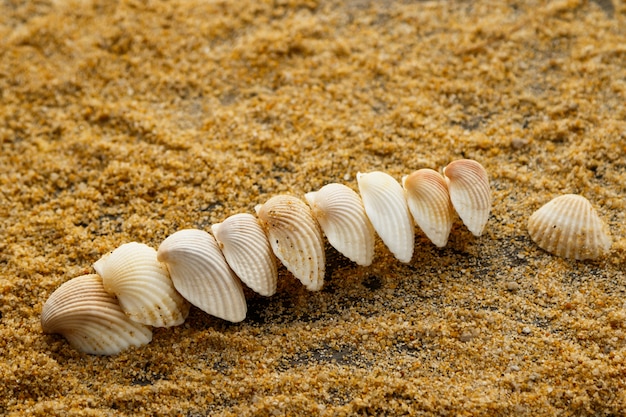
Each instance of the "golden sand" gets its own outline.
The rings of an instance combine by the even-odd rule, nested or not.
[[[435,1],[431,2],[290,0],[184,1],[44,1],[7,1],[0,3],[0,415],[258,415],[564,415],[621,415],[626,409],[625,208],[626,180],[626,7],[622,1]],[[397,262],[379,240],[373,266],[359,268],[329,249],[325,287],[319,293],[308,292],[282,267],[277,295],[266,299],[247,290],[248,319],[232,325],[193,309],[184,326],[155,330],[152,343],[109,358],[77,353],[60,335],[43,335],[39,321],[43,302],[65,281],[88,272],[101,255],[130,240],[156,246],[177,229],[204,228],[284,192],[301,197],[329,182],[342,182],[356,189],[357,171],[382,170],[397,178],[423,167],[438,169],[463,156],[480,161],[490,174],[495,204],[484,236],[475,239],[457,219],[448,247],[438,250],[418,231],[416,253],[410,265]],[[610,254],[599,261],[578,262],[557,258],[538,248],[527,235],[526,222],[531,213],[554,196],[577,192],[591,200],[611,229],[614,241]]]

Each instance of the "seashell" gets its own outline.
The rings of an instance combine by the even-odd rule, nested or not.
[[[112,252],[103,256],[93,266],[97,273],[102,277],[104,289],[108,292],[117,296],[120,306],[131,319],[140,323],[157,327],[169,327],[182,324],[187,316],[189,309],[189,305],[181,295],[175,289],[164,265],[157,260],[157,252],[152,248],[144,244],[132,242],[120,246]]]
[[[379,171],[365,173],[357,173],[357,180],[366,213],[378,235],[397,259],[405,263],[410,262],[413,254],[414,246],[414,227],[402,187],[394,178],[387,174]]]
[[[214,237],[205,231],[193,229],[185,229],[174,233],[163,241],[158,250],[158,259],[166,264],[175,287],[187,300],[209,314],[231,322],[239,322],[245,319],[247,309],[246,302],[241,285],[229,267]]]
[[[452,205],[445,180],[438,172],[431,169],[420,169],[402,178],[402,185],[405,190],[408,206],[415,222],[432,242],[439,247],[445,247],[454,221],[454,209]]]
[[[211,229],[228,264],[238,277],[249,287],[256,292],[264,296],[271,296],[276,292],[277,282],[277,267],[272,250],[265,234],[257,219],[252,214],[241,213],[230,216],[224,222],[211,225]]]
[[[295,277],[303,283],[308,290],[313,291],[320,290],[323,285],[325,269],[325,255],[321,232],[309,206],[298,198],[286,195],[280,195],[272,198],[262,205],[256,207],[257,214],[260,222],[266,232],[273,251],[276,256]]]
[[[567,194],[553,199],[539,209],[529,218],[528,225],[529,234],[534,242],[544,250],[561,257],[580,260],[589,259],[595,259],[608,252],[611,246],[611,239],[610,232],[589,201],[581,195]]]
[[[305,197],[311,208],[314,216],[320,225],[330,244],[342,254],[357,264],[364,266],[370,265],[373,261],[375,237],[374,230],[366,214],[360,196],[350,188],[342,184],[333,183],[323,186],[319,191],[307,193]]]
[[[447,183],[451,201],[454,208],[463,222],[473,235],[477,237],[481,235],[488,220],[491,208],[491,193],[488,176],[486,171],[482,165],[476,161],[467,159],[462,159],[451,162],[443,171]]]
[[[41,321],[42,328],[45,333],[57,333],[63,335],[73,347],[82,352],[98,355],[114,355],[132,346],[138,347],[149,343],[152,339],[152,332],[149,327],[133,321],[128,317],[120,307],[115,297],[106,292],[103,286],[101,277],[95,274],[91,274],[78,277],[66,282],[54,291],[45,303],[42,310]]]

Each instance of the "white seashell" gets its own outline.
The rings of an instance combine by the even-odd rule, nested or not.
[[[146,326],[131,320],[120,307],[116,298],[105,291],[100,277],[95,274],[91,274],[78,277],[66,282],[53,292],[44,305],[42,310],[41,321],[42,328],[45,333],[57,333],[63,335],[74,348],[86,353],[100,355],[111,355],[116,354],[132,346],[138,347],[149,343],[152,339],[152,330]]]
[[[420,169],[402,178],[402,184],[405,190],[408,206],[415,222],[432,242],[439,247],[444,247],[447,243],[448,239],[454,220],[454,209],[451,202],[445,180],[438,172],[431,169]]]
[[[413,254],[414,246],[414,227],[402,187],[394,178],[387,174],[379,171],[367,173],[357,173],[357,180],[360,192],[367,215],[377,233],[384,243],[398,260],[405,263],[410,262]]]
[[[265,234],[257,219],[252,214],[240,213],[228,217],[224,222],[212,225],[211,229],[227,262],[238,277],[249,287],[256,292],[264,296],[271,296],[276,292],[277,282],[277,267],[272,250]]]
[[[241,285],[230,269],[214,237],[205,231],[193,229],[185,229],[172,234],[162,242],[158,250],[158,259],[166,264],[175,287],[187,300],[209,314],[233,322],[239,322],[245,319],[247,309],[246,302]]]
[[[333,183],[323,186],[319,191],[307,193],[305,197],[311,208],[314,215],[331,245],[346,257],[360,265],[367,266],[372,263],[374,252],[375,237],[374,230],[366,214],[360,196],[350,188],[342,184]]]
[[[152,248],[144,244],[133,242],[120,246],[112,252],[105,255],[92,265],[96,271],[102,278],[104,287],[106,291],[117,296],[120,306],[131,319],[140,323],[157,327],[169,327],[182,324],[187,316],[189,309],[189,305],[175,289],[164,265],[157,260],[157,252]]]
[[[476,161],[467,159],[462,159],[451,162],[443,171],[447,183],[451,201],[457,213],[470,232],[477,237],[481,235],[488,220],[491,208],[491,193],[489,181],[487,173],[481,164]]]
[[[580,260],[597,258],[608,252],[611,246],[611,239],[610,232],[589,201],[580,195],[566,194],[552,200],[543,206],[530,217],[528,223],[529,234],[534,242],[544,250],[561,257]]]
[[[280,195],[272,198],[262,205],[256,207],[257,214],[260,222],[266,232],[273,251],[277,257],[293,275],[303,283],[308,290],[313,291],[319,290],[323,287],[325,268],[325,255],[321,232],[309,206],[297,198],[286,195]]]

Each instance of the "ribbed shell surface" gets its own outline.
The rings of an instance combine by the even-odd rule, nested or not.
[[[156,250],[144,244],[132,242],[120,246],[112,252],[105,255],[93,265],[95,270],[102,278],[105,290],[111,294],[116,295],[122,308],[131,319],[140,323],[157,327],[169,327],[182,324],[187,316],[189,309],[189,305],[181,295],[176,291],[164,265],[157,260]]]
[[[152,338],[152,333],[149,327],[133,321],[123,312],[114,296],[107,293],[104,289],[101,278],[95,274],[91,274],[78,277],[66,282],[53,292],[44,305],[42,310],[41,323],[44,333],[55,333],[63,335],[73,347],[82,352],[98,355],[114,355],[132,346],[138,347],[149,343]]]
[[[374,252],[375,237],[374,230],[366,214],[360,196],[350,188],[342,184],[333,183],[323,186],[319,191],[307,193],[305,197],[311,208],[314,216],[320,225],[329,242],[335,249],[354,262],[365,267],[372,263]]]
[[[451,162],[444,170],[444,175],[447,181],[450,198],[454,208],[463,222],[471,233],[478,237],[482,234],[489,217],[492,203],[490,186],[488,176],[486,171],[482,165],[476,161],[467,159],[462,159]]]
[[[277,265],[268,240],[256,217],[248,213],[240,213],[228,217],[224,222],[212,225],[211,229],[218,243],[227,262],[238,277],[251,289],[264,296],[271,296],[276,292],[277,282]]]
[[[325,268],[325,255],[321,231],[308,205],[296,197],[285,195],[280,195],[272,198],[262,205],[257,207],[257,214],[260,222],[267,234],[270,244],[275,255],[296,278],[310,291],[318,291],[323,287]]]
[[[529,218],[528,229],[530,235],[534,242],[544,250],[561,257],[580,260],[597,258],[609,251],[611,244],[611,237],[607,227],[600,218],[590,202],[580,195],[566,194],[553,199],[538,210]]]
[[[203,230],[191,229],[185,229],[174,233],[164,240],[158,250],[158,259],[166,264],[176,288],[189,302],[211,315],[232,322],[239,322],[246,318],[247,306],[243,291],[240,283],[229,267],[214,237]]]
[[[401,185],[391,175],[378,171],[366,173],[357,173],[357,181],[366,213],[376,232],[395,257],[402,262],[407,263],[411,261],[414,248],[414,226]]]
[[[403,178],[403,186],[405,190],[408,206],[415,222],[430,240],[438,247],[444,247],[447,243],[448,239],[454,220],[454,209],[451,202],[446,183],[442,175],[431,169],[420,169]]]

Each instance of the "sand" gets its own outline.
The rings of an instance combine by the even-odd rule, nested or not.
[[[625,208],[626,172],[626,6],[620,1],[458,1],[444,2],[285,0],[271,1],[10,1],[0,4],[0,358],[0,415],[93,415],[270,416],[281,415],[622,415],[626,409]],[[416,228],[416,253],[408,265],[395,260],[379,239],[373,265],[359,268],[328,247],[326,282],[321,292],[309,292],[281,266],[277,294],[267,299],[247,290],[248,318],[234,325],[193,309],[183,326],[155,330],[152,343],[107,358],[76,352],[62,336],[43,334],[40,323],[41,306],[55,289],[73,277],[93,272],[91,265],[107,252],[131,240],[157,247],[167,236],[183,228],[204,228],[280,194],[302,195],[332,181],[356,188],[356,173],[382,169],[397,179],[421,167],[439,169],[458,158],[475,158],[488,170],[495,203],[485,233],[476,239],[457,218],[447,247],[439,250]],[[574,192],[588,197],[613,234],[611,253],[594,262],[560,259],[538,248],[528,236],[526,222],[531,213],[554,196]]]

